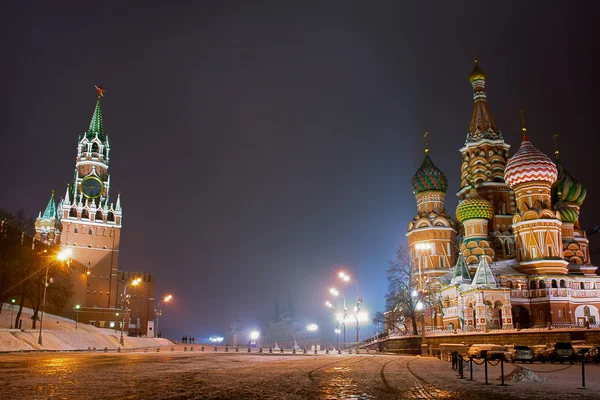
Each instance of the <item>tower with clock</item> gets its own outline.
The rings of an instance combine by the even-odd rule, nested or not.
[[[75,295],[88,307],[99,309],[114,309],[117,305],[118,260],[122,213],[120,194],[112,198],[110,176],[108,171],[111,150],[108,136],[104,132],[102,109],[102,99],[104,90],[98,85],[96,106],[88,129],[78,141],[76,162],[73,180],[66,190],[65,196],[60,206],[62,231],[61,232],[61,245],[70,247],[73,252],[73,258],[86,267],[85,273],[80,276],[83,285],[73,285],[84,289],[77,290]]]

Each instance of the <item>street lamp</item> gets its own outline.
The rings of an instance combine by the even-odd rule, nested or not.
[[[343,305],[344,309],[343,318],[343,343],[345,347],[346,339],[346,322],[347,310],[345,296],[338,291],[338,290],[334,288],[330,288],[330,294],[337,297],[339,295],[341,295],[343,299]],[[338,317],[338,323],[339,321],[339,315]]]
[[[59,252],[56,256],[56,260],[47,264],[45,272],[45,276],[43,297],[41,310],[40,327],[39,332],[38,343],[41,347],[43,344],[42,335],[43,325],[43,321],[45,310],[46,295],[48,284],[49,286],[48,277],[49,267],[57,261],[66,261],[71,257],[72,253],[71,249],[65,248]]]
[[[125,284],[124,289],[121,311],[122,315],[121,333],[120,338],[120,344],[124,346],[124,335],[123,337],[124,328],[125,308],[127,301],[127,288],[129,285],[136,286],[141,282],[141,278],[137,278]]]
[[[158,333],[159,319],[160,315],[162,315],[162,311],[160,308],[161,303],[167,303],[171,301],[173,297],[171,294],[169,294],[165,296],[157,303],[156,316],[156,325],[154,329],[154,338],[158,337]]]
[[[359,296],[358,282],[354,279],[348,274],[342,271],[337,275],[346,282],[353,281],[356,285],[356,298],[357,298],[355,310],[356,312],[356,350],[358,354],[359,348],[359,328],[360,330],[359,322],[360,304],[362,303],[362,299]]]
[[[13,329],[13,318],[14,308],[16,301],[17,300],[13,298],[12,300],[11,298],[11,318],[10,329]]]
[[[78,304],[73,308],[75,308],[76,318],[76,329],[78,329],[78,314],[80,309],[80,305]]]

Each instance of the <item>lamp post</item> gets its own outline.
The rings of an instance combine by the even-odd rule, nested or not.
[[[330,288],[330,293],[335,296],[341,295],[343,299],[343,305],[344,309],[343,318],[343,344],[345,348],[346,338],[346,325],[347,309],[346,305],[345,296],[338,291],[338,290],[334,288]],[[339,322],[339,317],[338,320]]]
[[[73,308],[75,308],[76,318],[76,329],[78,329],[78,314],[80,309],[80,305],[78,304]]]
[[[45,311],[45,307],[47,288],[49,284],[48,280],[48,276],[49,268],[54,262],[59,261],[65,261],[70,258],[71,254],[72,254],[71,250],[67,248],[58,253],[56,257],[56,260],[47,264],[45,271],[44,289],[43,296],[41,311],[40,326],[39,332],[38,343],[41,347],[43,344],[42,336],[43,326],[43,320]]]
[[[13,329],[13,320],[14,306],[16,302],[16,299],[12,298],[14,299],[11,299],[11,318],[10,329]]]
[[[137,278],[132,281],[128,282],[124,287],[124,291],[123,295],[121,311],[122,313],[122,322],[121,327],[120,344],[124,346],[124,338],[123,334],[124,330],[125,308],[127,301],[127,287],[130,285],[134,286],[138,285],[141,281],[141,278]]]
[[[341,272],[337,275],[346,282],[353,281],[356,286],[356,310],[355,308],[356,316],[356,350],[358,354],[359,348],[359,331],[360,327],[359,324],[359,320],[360,304],[362,303],[362,299],[359,296],[358,282],[345,272]]]
[[[339,350],[339,333],[341,332],[339,328],[339,320],[337,317],[337,308],[335,308],[334,307],[332,303],[328,301],[325,302],[326,306],[330,308],[334,308],[334,314],[335,318],[336,316],[336,326],[335,330],[336,336],[336,350]]]
[[[158,337],[159,318],[162,314],[162,310],[160,308],[161,303],[167,303],[171,301],[173,297],[171,294],[168,294],[163,297],[157,304],[156,315],[156,325],[154,331],[154,338]]]

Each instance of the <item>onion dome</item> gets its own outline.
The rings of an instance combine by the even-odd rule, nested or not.
[[[583,184],[574,179],[563,167],[557,153],[556,164],[558,172],[558,177],[552,188],[552,196],[554,202],[561,201],[567,203],[574,202],[581,206],[586,196],[586,190]]]
[[[456,216],[460,223],[466,220],[480,218],[490,220],[494,217],[494,211],[490,202],[480,197],[476,189],[472,187],[470,192],[466,199],[461,202],[457,207],[456,212]]]
[[[478,60],[476,59],[474,60],[475,64],[474,67],[469,77],[470,84],[477,80],[485,80],[486,76],[485,72],[478,67]]]
[[[438,168],[432,162],[428,154],[426,154],[424,161],[413,177],[412,184],[413,193],[416,194],[428,191],[439,191],[446,192],[448,184],[446,175]]]
[[[511,188],[518,184],[530,182],[547,182],[552,185],[557,179],[558,172],[555,165],[548,156],[535,148],[528,139],[523,119],[522,124],[522,141],[521,146],[517,152],[508,161],[504,173],[504,180]],[[524,110],[521,111],[522,119],[524,114]]]
[[[557,212],[558,210],[558,216],[561,222],[572,223],[576,223],[579,215],[578,211],[574,208],[567,205],[559,200],[554,207]]]

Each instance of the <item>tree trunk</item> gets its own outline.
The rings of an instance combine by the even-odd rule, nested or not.
[[[413,312],[411,316],[412,326],[414,334],[417,335],[419,334],[417,317],[416,313]]]
[[[36,325],[38,318],[38,311],[36,310],[34,310],[34,312],[31,318],[32,318],[32,329],[36,329]]]
[[[17,313],[14,326],[16,327],[14,328],[19,328],[19,324],[18,323],[21,317],[22,311],[24,306],[25,298],[25,284],[23,284],[22,287],[22,292],[20,298],[19,309]]]

